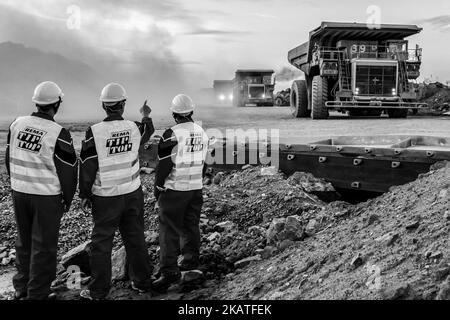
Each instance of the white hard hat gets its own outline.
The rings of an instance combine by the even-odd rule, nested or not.
[[[107,85],[106,85],[101,92],[100,101],[107,103],[114,102],[119,102],[127,99],[126,91],[122,85],[115,83],[111,83]]]
[[[192,99],[188,96],[183,94],[179,94],[173,99],[171,108],[170,109],[173,113],[180,114],[187,114],[194,111],[194,104]]]
[[[60,87],[55,83],[50,81],[46,81],[41,83],[35,88],[34,93],[32,100],[35,104],[42,105],[48,105],[53,104],[57,102],[64,97],[64,95]]]

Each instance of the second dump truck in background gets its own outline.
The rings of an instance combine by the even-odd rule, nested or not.
[[[262,106],[273,106],[274,103],[273,98],[273,93],[275,85],[273,75],[275,70],[250,69],[252,70],[237,70],[233,82],[233,96],[234,106],[243,107],[247,105]]]
[[[217,103],[223,104],[227,104],[232,105],[233,99],[233,80],[214,80],[213,84],[215,99]]]
[[[384,24],[374,27],[361,23],[322,22],[321,26],[310,32],[309,41],[289,51],[288,60],[294,66],[304,72],[305,80],[295,81],[292,86],[291,95],[291,102],[292,114],[296,117],[310,117],[314,119],[324,119],[328,117],[330,108],[357,116],[380,116],[384,110],[392,118],[406,118],[409,109],[417,109],[425,104],[418,103],[418,97],[411,80],[415,80],[419,77],[422,58],[422,50],[417,46],[411,50],[405,38],[420,33],[422,29],[414,25],[392,25]]]

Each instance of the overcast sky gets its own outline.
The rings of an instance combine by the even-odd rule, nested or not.
[[[177,68],[188,85],[200,88],[211,86],[213,79],[231,79],[235,69],[258,67],[279,69],[288,64],[286,59],[287,51],[306,40],[309,31],[319,25],[321,21],[352,21],[364,22],[368,19],[367,8],[374,4],[381,9],[381,23],[416,23],[424,28],[423,33],[412,38],[413,43],[417,42],[424,47],[423,76],[443,81],[450,79],[450,0],[410,0],[406,1],[382,0],[351,0],[347,1],[325,0],[316,1],[306,0],[157,0],[98,1],[76,0],[0,0],[0,42],[7,41],[17,42],[43,50],[59,53],[67,57],[80,60],[94,67],[99,63],[109,64],[111,68],[125,68],[129,70],[147,68],[149,72],[164,72],[165,68]],[[77,18],[77,7],[80,11],[79,25]],[[142,61],[152,61],[146,64]]]

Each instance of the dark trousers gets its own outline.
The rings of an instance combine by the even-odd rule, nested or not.
[[[145,242],[144,229],[144,201],[142,189],[141,188],[129,194],[111,197],[106,197],[94,196],[92,212],[93,216],[94,224],[92,235],[92,242],[90,262],[92,275],[92,280],[89,286],[92,298],[104,298],[108,295],[111,285],[111,257],[115,232],[119,229],[124,243],[129,267],[129,275],[131,280],[140,288],[149,288],[151,281],[152,267]]]
[[[13,284],[16,291],[24,294],[27,293],[28,299],[37,300],[46,299],[50,293],[50,287],[52,282],[56,276],[57,256],[58,240],[60,223],[64,210],[61,195],[55,196],[44,196],[27,194],[13,191],[13,201],[17,226],[16,257],[16,263],[17,273],[13,278]]]
[[[160,267],[161,273],[179,273],[177,261],[179,253],[181,252],[184,262],[197,262],[199,257],[200,243],[200,231],[199,226],[201,210],[203,203],[203,199],[202,190],[186,191],[175,191],[170,189],[160,194],[158,202],[160,207],[159,214],[160,242]]]

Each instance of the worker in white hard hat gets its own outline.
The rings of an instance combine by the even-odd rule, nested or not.
[[[13,202],[17,226],[16,257],[17,274],[13,277],[13,283],[15,290],[15,299],[23,299],[38,300],[56,297],[50,290],[51,283],[56,277],[58,238],[60,223],[63,213],[69,210],[77,185],[78,162],[69,131],[54,121],[54,117],[57,113],[60,107],[64,96],[59,86],[53,82],[48,81],[40,84],[36,87],[32,100],[38,110],[29,116],[18,117],[10,126],[7,140],[6,161],[7,170],[10,176]]]
[[[103,121],[92,126],[86,131],[86,139],[82,142],[80,173],[80,196],[83,210],[87,212],[91,209],[94,223],[90,256],[91,280],[88,290],[82,290],[80,294],[83,299],[98,300],[106,298],[109,293],[111,284],[111,257],[114,235],[119,228],[125,246],[132,288],[140,292],[148,291],[151,285],[152,267],[148,253],[144,235],[144,200],[140,177],[139,148],[149,140],[154,131],[152,120],[149,116],[151,112],[146,100],[140,111],[143,117],[142,123],[125,120],[123,115],[127,97],[126,92],[122,85],[115,83],[110,83],[102,91],[100,100],[107,116]]]
[[[205,172],[205,162],[208,146],[208,138],[202,127],[193,121],[194,103],[190,97],[180,94],[173,99],[171,109],[176,124],[164,132],[158,147],[158,155],[159,161],[156,171],[154,195],[158,202],[159,208],[160,248],[160,267],[159,278],[153,282],[152,288],[158,291],[164,291],[173,283],[180,279],[180,271],[197,269],[199,262],[200,238],[199,222],[203,200],[202,190],[203,186],[203,176]],[[183,257],[180,265],[177,264],[177,259],[180,252]]]

